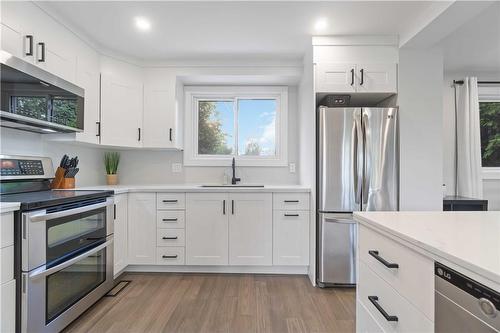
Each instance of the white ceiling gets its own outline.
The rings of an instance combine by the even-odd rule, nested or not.
[[[432,2],[424,1],[379,2],[375,1],[361,2],[267,2],[258,1],[238,2],[145,2],[135,1],[129,2],[56,1],[42,3],[41,6],[57,17],[63,19],[68,26],[101,49],[139,60],[166,60],[233,59],[237,58],[256,59],[300,59],[311,42],[311,35],[350,34],[390,34],[397,35],[404,34],[427,11]],[[152,30],[146,33],[137,31],[132,21],[135,16],[144,16],[152,21]],[[321,18],[328,20],[328,27],[321,33],[314,32],[314,23]]]
[[[500,73],[500,2],[490,6],[477,16],[462,26],[444,39],[441,43],[444,53],[444,67],[445,71],[454,72],[460,71],[465,72],[491,72]]]

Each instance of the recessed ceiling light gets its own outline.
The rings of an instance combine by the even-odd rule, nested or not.
[[[318,19],[315,24],[314,27],[317,32],[319,32],[323,31],[327,28],[328,24],[327,20],[323,18],[319,19]]]
[[[135,20],[135,24],[138,29],[142,31],[149,31],[151,28],[151,22],[147,19],[143,17],[136,17]]]

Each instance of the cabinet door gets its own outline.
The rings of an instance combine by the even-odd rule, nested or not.
[[[77,140],[83,142],[98,144],[99,140],[98,132],[99,112],[99,66],[97,54],[90,54],[89,57],[78,57],[77,62],[77,85],[81,86],[85,91],[84,112],[84,131],[76,134]]]
[[[128,246],[128,234],[127,230],[128,226],[128,199],[127,194],[122,194],[114,196],[115,204],[114,236],[114,276],[121,271],[127,266]]]
[[[309,261],[309,211],[278,211],[274,211],[273,224],[273,265],[308,265]]]
[[[156,193],[130,193],[128,199],[128,258],[129,264],[154,264],[156,260]]]
[[[357,91],[356,90],[355,74],[356,68],[356,64],[328,63],[319,63],[315,65],[315,91],[319,93],[353,92]]]
[[[143,92],[142,83],[110,74],[102,74],[101,79],[101,144],[129,147],[138,147],[142,146],[142,125],[143,103]]]
[[[4,284],[0,285],[0,332],[15,332],[15,324],[16,320],[15,316],[16,302],[16,280],[12,280]]]
[[[145,85],[144,90],[144,147],[159,148],[175,148],[174,138],[175,140],[175,102],[172,98],[172,91],[167,88],[169,87],[154,85]]]
[[[391,63],[384,64],[383,62],[379,64],[357,64],[357,78],[358,82],[357,91],[360,92],[383,93],[397,93],[397,64]]]
[[[230,195],[229,220],[229,265],[272,265],[272,193],[234,193]]]
[[[228,265],[228,210],[227,208],[228,196],[226,193],[187,193],[186,198],[186,265]]]
[[[1,49],[4,50],[17,57],[22,58],[23,54],[23,36],[21,32],[3,23],[1,25]]]

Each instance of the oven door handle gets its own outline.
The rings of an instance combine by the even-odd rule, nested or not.
[[[43,211],[34,214],[29,216],[29,220],[32,222],[36,222],[45,221],[50,219],[54,219],[73,215],[105,207],[113,205],[114,201],[112,198],[108,198],[105,202],[76,208],[59,212],[49,213],[48,214]]]
[[[114,242],[112,237],[107,240],[107,241],[92,249],[58,265],[50,268],[46,269],[46,265],[44,265],[31,271],[27,276],[31,279],[35,279],[44,277],[62,270],[92,255],[109,246]]]

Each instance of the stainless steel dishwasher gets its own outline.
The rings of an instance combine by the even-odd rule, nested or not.
[[[435,333],[445,332],[454,333],[463,332],[471,333],[494,332],[500,332],[500,292],[491,289],[448,267],[436,262],[435,265]]]

